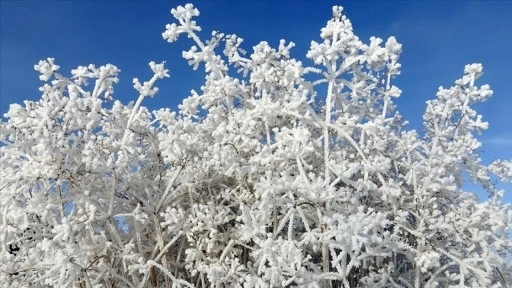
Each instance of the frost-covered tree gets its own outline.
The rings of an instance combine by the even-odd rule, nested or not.
[[[206,40],[195,20],[200,12],[190,4],[170,10],[177,22],[167,25],[162,37],[171,43],[184,34],[194,45],[182,55],[194,69],[204,69],[205,81],[200,91],[192,91],[175,112],[166,108],[150,112],[141,103],[159,91],[154,82],[170,76],[163,64],[149,63],[154,75],[147,81],[133,80],[140,97],[127,105],[112,98],[120,70],[112,64],[80,66],[64,77],[51,57],[34,65],[43,83],[41,100],[12,105],[0,125],[0,282],[2,287],[437,287],[511,287],[512,268],[508,262],[512,249],[512,212],[500,200],[504,192],[493,188],[496,181],[512,181],[512,163],[500,160],[485,166],[480,159],[477,135],[488,127],[472,106],[493,95],[488,85],[475,86],[483,67],[479,64],[466,65],[463,76],[450,88],[440,88],[435,99],[428,102],[424,118],[424,133],[406,130],[404,121],[392,102],[402,93],[392,82],[400,72],[401,45],[392,37],[384,41],[373,36],[366,45],[356,36],[341,7],[334,7],[332,16],[307,54],[310,67],[291,57],[290,51],[294,44],[281,40],[276,48],[263,41],[246,54],[240,37],[214,31]],[[473,194],[462,189],[464,176],[482,184],[491,197],[480,203]]]

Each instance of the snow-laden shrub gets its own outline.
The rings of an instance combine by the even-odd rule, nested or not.
[[[511,181],[512,163],[499,160],[486,167],[477,153],[481,144],[475,136],[488,126],[472,107],[493,94],[488,85],[475,86],[483,67],[479,64],[466,65],[463,76],[450,88],[440,88],[435,99],[428,102],[424,118],[425,135],[405,129],[405,122],[392,103],[402,92],[391,83],[400,72],[401,45],[392,36],[387,41],[373,37],[366,44],[356,36],[341,7],[334,7],[332,16],[306,55],[312,62],[310,67],[289,55],[294,44],[281,41],[276,48],[263,41],[249,55],[241,49],[241,37],[215,32],[205,41],[195,20],[200,12],[191,4],[171,10],[177,22],[167,25],[162,37],[170,42],[187,35],[195,45],[182,55],[194,69],[203,68],[206,76],[201,91],[192,91],[175,112],[165,108],[150,112],[141,104],[146,97],[153,97],[158,90],[154,82],[170,75],[163,64],[149,63],[154,76],[146,82],[134,79],[134,88],[141,94],[137,101],[126,105],[112,98],[120,70],[114,65],[77,67],[68,77],[61,74],[52,57],[34,66],[43,82],[40,101],[12,104],[4,122],[0,122],[0,282],[2,287],[418,287],[505,287],[511,284],[510,253],[512,212],[499,201],[503,193],[492,186],[494,180]],[[461,187],[465,174],[480,182],[491,196],[483,204]]]

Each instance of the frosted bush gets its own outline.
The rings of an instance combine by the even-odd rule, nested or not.
[[[489,126],[472,106],[492,96],[489,85],[476,86],[483,67],[479,64],[466,65],[463,75],[451,88],[440,88],[435,99],[428,102],[424,118],[425,135],[405,129],[405,121],[392,103],[402,92],[392,82],[400,72],[399,58],[402,47],[393,36],[386,40],[372,36],[367,44],[354,35],[352,25],[340,6],[334,6],[332,16],[307,54],[307,64],[291,57],[294,44],[281,40],[276,48],[266,41],[258,44],[247,54],[239,36],[215,32],[205,35],[195,19],[200,13],[191,3],[170,11],[177,22],[167,25],[162,37],[171,43],[186,35],[194,45],[182,55],[194,69],[204,69],[205,81],[200,91],[192,91],[175,112],[165,108],[153,112],[141,105],[146,97],[158,97],[156,82],[170,76],[163,63],[149,62],[153,75],[148,81],[132,80],[140,98],[127,104],[114,100],[114,88],[121,70],[111,64],[80,66],[64,77],[51,57],[34,66],[43,82],[40,100],[11,105],[0,125],[0,218],[0,283],[5,287],[427,287],[509,287],[512,276],[510,266],[512,212],[500,202],[504,191],[495,190],[494,181],[511,181],[512,162],[499,159],[486,167],[480,159],[478,134]],[[491,197],[482,203],[461,187],[464,174],[483,185]]]

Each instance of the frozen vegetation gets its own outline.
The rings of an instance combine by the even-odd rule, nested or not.
[[[472,106],[492,96],[489,85],[476,85],[483,68],[480,64],[468,64],[452,87],[440,88],[435,98],[427,102],[422,133],[405,129],[405,121],[392,103],[402,92],[392,81],[400,72],[399,56],[403,48],[394,37],[384,40],[372,36],[366,44],[357,37],[341,7],[333,7],[332,15],[302,62],[291,57],[292,42],[258,43],[249,54],[242,50],[242,37],[219,32],[203,33],[195,20],[200,13],[191,3],[171,10],[175,23],[167,25],[162,38],[172,43],[180,37],[194,45],[182,55],[194,69],[204,70],[205,78],[201,91],[192,91],[175,112],[165,108],[152,112],[143,106],[144,98],[156,96],[156,82],[170,75],[163,63],[149,63],[154,75],[148,81],[132,80],[140,98],[126,105],[113,97],[120,70],[112,64],[80,66],[65,77],[52,57],[41,61],[34,67],[43,82],[40,101],[12,104],[0,126],[0,287],[418,287],[508,287],[512,285],[510,260],[512,212],[500,200],[504,192],[494,189],[494,181],[512,181],[512,163],[500,159],[487,166],[480,161],[478,134],[489,126]],[[461,189],[464,174],[481,183],[491,197],[480,204],[472,193]]]

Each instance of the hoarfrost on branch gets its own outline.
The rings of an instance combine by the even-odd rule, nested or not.
[[[12,105],[0,125],[0,284],[15,287],[311,287],[510,287],[512,274],[510,265],[512,212],[500,200],[504,192],[495,189],[495,181],[512,181],[512,162],[499,159],[486,167],[478,154],[481,143],[476,136],[489,126],[473,107],[493,94],[488,85],[476,86],[483,65],[469,64],[451,88],[439,88],[436,98],[427,102],[424,120],[425,135],[405,129],[405,122],[392,101],[402,93],[392,82],[400,73],[399,56],[403,48],[393,36],[386,40],[371,36],[367,44],[358,38],[341,7],[334,7],[332,16],[306,55],[311,61],[311,67],[290,56],[294,43],[281,40],[276,48],[264,41],[254,46],[250,54],[241,48],[243,38],[215,31],[206,40],[195,20],[200,11],[191,4],[170,10],[176,22],[167,25],[162,37],[172,43],[185,34],[193,44],[183,55],[193,69],[204,69],[205,81],[200,91],[192,91],[175,112],[165,108],[152,112],[142,105],[144,98],[158,96],[157,80],[170,76],[164,64],[148,63],[154,74],[148,81],[132,80],[140,96],[136,101],[125,105],[113,97],[120,70],[112,64],[80,66],[64,77],[51,57],[34,66],[43,82],[41,100]],[[479,203],[473,194],[462,190],[464,174],[481,184],[491,197]]]

